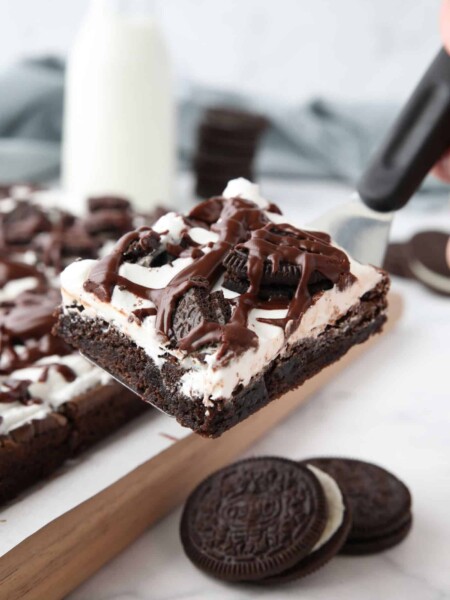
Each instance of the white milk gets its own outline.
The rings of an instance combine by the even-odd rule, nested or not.
[[[132,14],[129,7],[135,7],[133,2],[114,2],[110,0],[93,0],[87,18],[78,35],[68,61],[64,124],[63,170],[63,185],[72,198],[83,198],[88,195],[110,193],[121,194],[130,198],[138,209],[147,210],[159,203],[169,202],[174,165],[174,111],[169,62],[165,46],[159,30],[152,17]]]

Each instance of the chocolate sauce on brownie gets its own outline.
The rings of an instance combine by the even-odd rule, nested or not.
[[[32,398],[29,389],[31,382],[30,380],[8,380],[0,384],[7,390],[3,391],[0,391],[0,403],[20,402],[25,405],[42,402],[38,399]]]
[[[0,257],[0,287],[5,286],[10,281],[25,278],[27,277],[36,278],[38,284],[44,282],[45,279],[43,273],[38,270],[35,266],[9,260],[3,257]]]
[[[274,299],[263,299],[260,294],[263,274],[269,268],[274,274],[287,265],[293,266],[297,275],[292,296],[283,300],[277,299],[275,306],[287,309],[287,315],[281,319],[262,319],[260,320],[283,328],[287,338],[298,325],[305,311],[314,301],[314,293],[307,287],[317,274],[332,285],[344,287],[351,281],[349,260],[344,252],[331,245],[329,235],[304,231],[287,224],[276,224],[271,222],[266,212],[253,202],[238,197],[230,199],[215,197],[193,208],[188,218],[203,224],[218,235],[218,240],[213,244],[192,244],[187,232],[182,232],[180,244],[171,244],[165,249],[171,254],[181,257],[181,250],[189,250],[193,262],[173,277],[164,289],[152,289],[133,282],[119,274],[120,267],[125,260],[131,246],[149,234],[150,228],[142,228],[127,234],[120,239],[111,254],[100,260],[94,267],[84,285],[85,290],[94,294],[103,302],[110,302],[115,285],[139,297],[152,301],[156,307],[156,328],[170,339],[173,332],[173,320],[180,299],[193,287],[205,287],[210,291],[225,270],[226,257],[236,249],[247,257],[246,275],[249,283],[247,291],[233,300],[234,308],[227,323],[204,319],[185,336],[177,340],[178,348],[191,353],[206,345],[220,344],[218,358],[230,353],[239,354],[249,348],[258,346],[257,334],[248,327],[248,315],[251,310],[257,308],[274,309]]]
[[[147,308],[137,309],[132,312],[132,316],[130,316],[129,320],[134,320],[138,322],[140,324],[142,323],[144,319],[150,316],[155,316],[157,313],[156,309],[152,307]]]
[[[38,380],[40,382],[45,382],[47,381],[50,369],[52,369],[58,373],[66,382],[71,382],[75,380],[77,376],[75,372],[72,368],[67,365],[60,363],[50,363],[43,366],[41,375]]]
[[[0,353],[2,358],[0,373],[10,373],[15,369],[27,367],[40,358],[53,354],[62,356],[70,353],[71,349],[63,340],[52,335],[51,331],[56,322],[55,311],[60,302],[60,294],[57,289],[42,289],[24,292],[17,297],[13,305],[6,303],[0,307]]]

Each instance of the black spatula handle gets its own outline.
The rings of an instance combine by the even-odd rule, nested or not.
[[[377,153],[373,157],[357,187],[361,198],[370,208],[382,212],[397,210],[404,206],[418,188],[432,167],[450,146],[450,57],[443,48],[436,57],[409,99]]]

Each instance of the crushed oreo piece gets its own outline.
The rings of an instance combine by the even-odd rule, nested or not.
[[[148,257],[150,259],[154,257],[155,251],[159,248],[160,242],[160,234],[149,228],[143,228],[139,235],[139,237],[131,242],[123,254],[124,261],[134,263]]]
[[[179,301],[173,317],[172,329],[174,337],[178,341],[184,338],[193,330],[205,322],[211,322],[225,325],[229,320],[231,316],[231,305],[230,301],[226,299],[221,291],[210,293],[207,287],[201,287],[197,286],[191,287]]]

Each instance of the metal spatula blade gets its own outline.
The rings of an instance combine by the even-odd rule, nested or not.
[[[433,166],[450,146],[450,56],[442,48],[415,89],[380,147],[372,159],[357,186],[357,192],[350,202],[331,211],[308,225],[313,229],[328,232],[336,243],[342,247],[354,258],[361,262],[381,266],[387,246],[394,211],[400,209],[409,201]]]
[[[139,398],[152,406],[158,410],[165,415],[172,416],[165,412],[158,406],[152,402],[150,402],[146,397],[145,399],[138,394],[135,389],[131,387],[124,381],[115,374],[108,369],[98,364],[95,360],[88,356],[83,352],[80,351],[80,355],[86,360],[94,366],[106,372],[113,379],[121,385],[126,388],[133,393]]]
[[[360,199],[356,192],[352,197],[351,201],[340,206],[308,224],[308,228],[329,233],[335,243],[341,247],[353,258],[360,262],[377,266],[382,265],[389,238],[390,229],[394,213],[381,213],[368,208]]]

